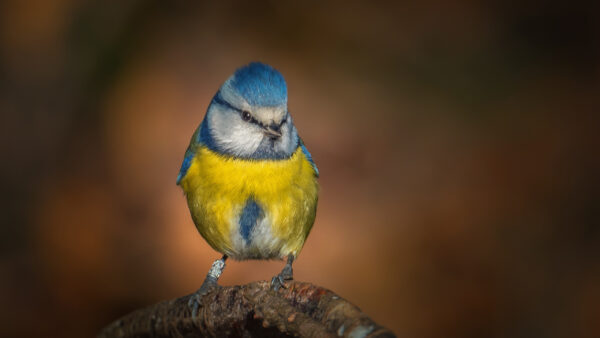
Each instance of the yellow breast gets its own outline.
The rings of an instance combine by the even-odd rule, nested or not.
[[[255,160],[237,159],[220,155],[200,145],[185,176],[180,183],[186,194],[192,217],[200,233],[214,249],[237,259],[258,258],[281,258],[291,254],[295,256],[299,253],[314,222],[318,195],[318,185],[313,167],[300,148],[287,160]],[[239,228],[239,219],[245,204],[251,197],[264,211],[264,220],[259,224],[251,243],[240,241]]]

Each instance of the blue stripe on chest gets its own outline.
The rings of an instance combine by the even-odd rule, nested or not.
[[[257,223],[264,217],[264,213],[262,209],[256,202],[253,198],[249,198],[246,202],[246,204],[243,209],[239,221],[239,230],[242,237],[246,242],[246,243],[250,242],[250,238],[252,231]]]

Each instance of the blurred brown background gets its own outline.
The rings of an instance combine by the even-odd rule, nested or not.
[[[288,80],[290,109],[300,132],[320,168],[322,189],[316,224],[295,267],[295,278],[322,285],[344,296],[401,337],[600,337],[599,121],[600,95],[600,8],[591,1],[558,5],[425,1],[417,4],[370,2],[221,2],[217,4],[158,1],[10,1],[0,3],[0,179],[2,212],[0,234],[0,336],[93,336],[102,326],[133,309],[196,291],[216,254],[194,229],[183,195],[175,181],[187,143],[218,87],[236,68],[256,59],[277,67]],[[282,268],[282,262],[230,262],[220,282],[229,285],[270,278]]]

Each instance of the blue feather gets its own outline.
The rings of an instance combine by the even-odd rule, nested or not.
[[[180,170],[176,182],[177,186],[186,174],[188,172],[187,171],[191,165],[194,155],[194,152],[190,149],[188,148],[186,151]]]
[[[287,104],[287,87],[283,76],[275,69],[268,65],[256,62],[254,62],[237,70],[234,75],[232,82],[233,87],[240,93],[249,104],[256,106],[278,106]]]
[[[240,217],[239,223],[240,225],[239,230],[242,237],[248,243],[250,240],[250,236],[254,227],[260,219],[264,217],[264,214],[260,206],[251,197],[247,201],[245,206]]]
[[[319,177],[319,171],[317,167],[315,162],[313,161],[312,156],[308,150],[305,146],[302,140],[300,140],[300,144],[302,151],[310,163],[313,168],[315,172],[315,176],[318,177]]]
[[[186,150],[182,164],[175,184],[179,185],[181,181],[185,176],[188,170],[192,163],[192,161],[195,155],[195,150],[197,146],[200,142],[201,130],[206,123],[202,123],[196,130],[192,136],[189,146]]]
[[[194,139],[197,144],[204,144],[210,149],[216,152],[221,153],[221,152],[210,132],[207,120],[208,115],[206,115],[203,122],[200,124],[198,135]]]

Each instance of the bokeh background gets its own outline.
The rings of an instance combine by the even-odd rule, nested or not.
[[[87,337],[117,317],[137,308],[193,292],[199,287],[212,261],[219,257],[195,231],[183,194],[174,182],[187,144],[218,87],[238,67],[256,59],[271,64],[285,75],[289,89],[289,106],[299,130],[321,171],[321,197],[315,226],[295,266],[295,278],[331,288],[402,337],[600,337],[599,111],[600,105],[600,9],[596,2],[535,3],[451,1],[391,2],[231,2],[137,1],[5,0],[0,5],[0,175],[2,212],[0,234],[0,336]],[[225,286],[267,279],[280,270],[282,262],[230,262],[221,280]]]

